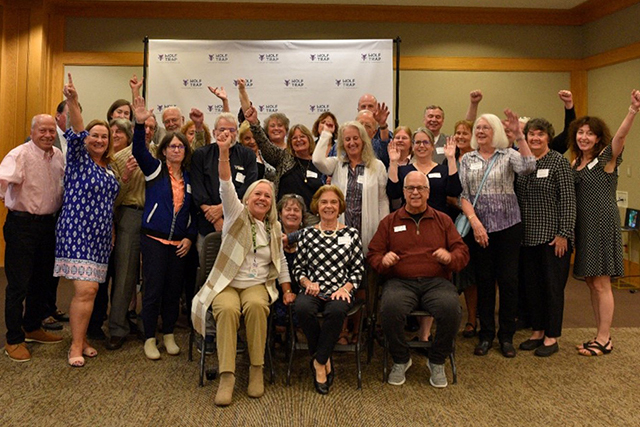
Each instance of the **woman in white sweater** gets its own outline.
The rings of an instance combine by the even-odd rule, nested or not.
[[[360,233],[362,239],[363,249],[366,256],[369,243],[376,231],[379,223],[389,212],[389,204],[386,192],[387,173],[383,163],[376,158],[371,142],[363,126],[358,121],[352,121],[344,124],[340,127],[337,144],[337,157],[327,157],[327,147],[332,137],[332,129],[328,129],[332,124],[326,125],[320,137],[312,158],[314,164],[320,172],[332,176],[332,184],[340,188],[345,195],[346,203],[346,211],[340,216],[340,221],[348,226],[356,228]]]

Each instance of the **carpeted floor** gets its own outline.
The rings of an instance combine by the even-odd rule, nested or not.
[[[429,385],[425,357],[418,353],[413,354],[414,366],[408,371],[405,385],[396,387],[381,383],[381,349],[377,347],[372,363],[364,366],[363,389],[356,390],[355,364],[353,354],[339,354],[335,356],[336,381],[327,397],[314,392],[308,365],[308,356],[303,352],[297,352],[291,387],[287,387],[284,380],[286,365],[281,351],[277,352],[275,385],[268,385],[262,399],[249,399],[246,394],[248,363],[246,354],[239,356],[237,379],[233,404],[225,409],[216,408],[212,403],[218,380],[207,382],[203,388],[197,386],[197,362],[187,362],[187,330],[176,331],[183,353],[176,357],[164,356],[155,363],[144,358],[141,341],[128,340],[122,350],[110,352],[97,342],[99,357],[88,360],[85,369],[72,369],[66,365],[66,353],[71,339],[67,324],[63,333],[65,340],[59,345],[29,344],[33,357],[31,362],[18,364],[1,355],[0,363],[0,426],[275,426],[420,426],[433,424],[457,426],[532,425],[640,426],[637,402],[639,378],[637,349],[640,345],[640,318],[637,314],[638,294],[616,290],[616,327],[612,333],[615,348],[612,354],[596,358],[579,357],[573,346],[594,336],[592,314],[585,283],[570,279],[566,293],[565,328],[560,342],[561,352],[547,359],[536,358],[532,353],[520,352],[515,359],[506,359],[494,348],[485,358],[471,355],[477,340],[459,338],[457,345],[458,383],[440,391]],[[70,286],[62,282],[60,292],[62,309],[68,306]],[[528,331],[520,331],[514,340],[516,344],[528,338]],[[451,382],[451,371],[447,365],[447,374]],[[215,363],[215,357],[208,357],[210,364]],[[0,277],[0,289],[6,285]]]

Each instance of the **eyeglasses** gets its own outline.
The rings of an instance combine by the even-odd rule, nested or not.
[[[416,140],[412,143],[417,146],[419,145],[423,145],[428,146],[426,145],[431,145],[431,141],[427,140]]]
[[[412,193],[416,190],[421,193],[422,193],[429,190],[429,187],[427,186],[403,186],[404,190],[410,193]]]
[[[233,127],[221,127],[215,130],[218,131],[222,133],[226,131],[230,132],[228,133],[233,133],[237,131],[237,128]]]
[[[492,131],[494,130],[489,126],[484,125],[482,126],[477,126],[476,125],[475,130],[480,131],[485,131],[483,132]]]
[[[175,144],[171,144],[173,145],[169,145],[168,148],[175,151],[181,151],[185,150],[185,146],[181,144],[177,145]]]

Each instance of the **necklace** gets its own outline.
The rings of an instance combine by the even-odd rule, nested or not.
[[[319,222],[318,227],[321,232],[323,236],[328,237],[333,237],[337,231],[339,227],[339,223],[336,223],[336,225],[335,229],[331,230],[332,229],[325,230],[322,228],[322,224],[320,223]]]
[[[301,170],[304,169],[303,174],[304,183],[307,183],[307,176],[310,163],[307,159],[305,167],[304,165],[303,167],[301,160],[304,160],[297,157],[295,157],[296,161],[298,164]]]

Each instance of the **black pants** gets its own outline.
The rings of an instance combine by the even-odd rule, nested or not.
[[[384,286],[381,302],[380,315],[382,328],[394,363],[407,363],[410,358],[409,348],[406,342],[404,331],[407,315],[411,312],[418,309],[427,311],[434,317],[437,327],[433,345],[429,353],[429,360],[435,364],[443,364],[452,351],[454,339],[459,327],[462,313],[457,291],[454,285],[444,278],[436,277],[434,278],[399,279],[389,279]]]
[[[476,270],[476,277],[478,292],[478,311],[481,328],[479,335],[480,341],[492,341],[496,335],[495,322],[496,281],[500,292],[499,305],[499,323],[498,338],[500,342],[512,342],[513,336],[516,330],[516,321],[518,301],[518,267],[520,244],[522,236],[522,224],[519,223],[511,227],[497,232],[489,233],[489,245],[485,248],[480,247],[475,241],[471,248]]]
[[[319,364],[326,364],[332,353],[338,339],[347,313],[351,305],[344,300],[323,300],[319,298],[304,294],[299,294],[296,299],[294,307],[298,320],[300,326],[303,330],[308,342],[310,355],[314,355]],[[317,315],[319,312],[323,312],[323,321],[321,325]]]
[[[176,255],[176,246],[164,244],[143,234],[141,240],[141,247],[143,272],[144,290],[141,315],[144,327],[144,334],[147,339],[155,337],[157,326],[158,314],[162,316],[162,334],[172,334],[179,315],[179,304],[182,285],[184,277],[185,257],[181,258]]]
[[[53,285],[54,279],[53,274],[55,251],[55,229],[56,221],[54,217],[25,218],[9,212],[3,229],[6,244],[5,255],[5,272],[8,280],[5,296],[5,321],[7,329],[6,339],[8,344],[18,344],[24,341],[25,337],[24,332],[31,332],[40,328],[42,319],[47,310],[47,295]]]
[[[555,247],[545,243],[541,245],[530,247],[521,247],[520,260],[520,280],[524,284],[527,294],[528,309],[533,330],[538,331],[544,330],[546,336],[556,338],[561,336],[564,305],[564,292],[569,272],[572,249],[570,245],[566,253],[561,258],[554,255]]]

